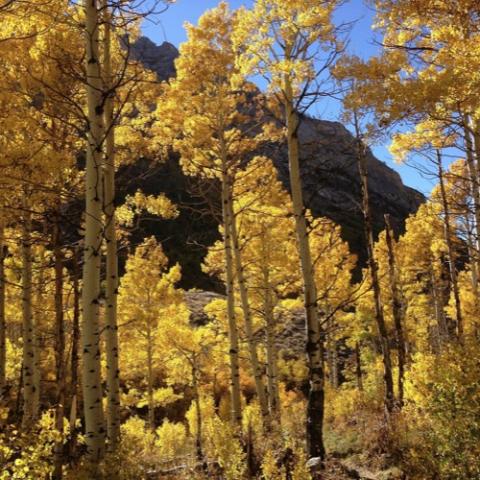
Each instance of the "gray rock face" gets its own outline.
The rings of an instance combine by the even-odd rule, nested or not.
[[[177,48],[169,42],[164,42],[159,46],[146,37],[140,37],[131,47],[131,55],[134,60],[138,60],[147,68],[157,73],[159,80],[164,81],[174,77],[176,73],[174,62],[179,55]]]
[[[315,216],[326,216],[342,226],[344,236],[355,250],[364,245],[363,230],[363,217],[361,209],[361,187],[352,134],[340,123],[303,117],[299,131],[299,138],[301,145],[301,169],[305,203]],[[384,213],[390,214],[395,228],[399,232],[403,227],[405,218],[414,213],[425,199],[421,193],[404,185],[399,174],[375,157],[369,149],[367,158],[369,181],[369,190],[372,209],[374,228],[377,233],[384,227]],[[279,171],[281,180],[289,189],[288,158],[284,147],[273,159]]]
[[[185,302],[190,312],[190,320],[191,324],[199,326],[205,325],[210,320],[204,310],[207,305],[214,300],[226,298],[224,296],[213,292],[198,290],[189,290],[184,293]]]

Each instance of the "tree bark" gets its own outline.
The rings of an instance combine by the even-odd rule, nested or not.
[[[77,410],[77,397],[78,375],[79,355],[78,351],[80,338],[80,295],[79,280],[80,274],[78,262],[79,251],[76,248],[73,253],[73,306],[72,335],[71,352],[70,367],[71,371],[70,376],[70,388],[69,392],[70,398],[70,412],[69,416],[70,420],[70,437],[69,452],[72,457],[76,448],[77,432],[76,424]]]
[[[288,75],[285,79],[285,109],[287,129],[287,136],[290,180],[294,217],[304,288],[304,303],[306,314],[306,326],[307,342],[306,346],[309,388],[307,407],[307,448],[309,457],[319,457],[323,459],[325,455],[323,439],[324,404],[324,380],[323,347],[321,328],[317,311],[317,297],[312,260],[307,228],[303,198],[300,167],[298,131],[299,125],[299,117],[294,108],[294,96],[292,86]]]
[[[115,146],[114,103],[113,92],[109,92],[105,100],[105,123],[106,133],[104,183],[104,203],[106,254],[106,303],[105,340],[107,376],[106,380],[107,398],[107,430],[108,446],[111,451],[116,451],[120,438],[120,396],[119,363],[118,357],[119,351],[117,313],[118,277],[118,258],[116,232],[115,197]],[[111,61],[111,20],[107,2],[105,0],[104,7],[105,22],[104,27],[104,68],[105,86],[107,93],[112,87],[113,81]]]
[[[54,227],[53,237],[55,284],[55,349],[56,371],[56,384],[57,390],[56,394],[55,427],[60,437],[55,446],[55,452],[53,480],[61,480],[62,476],[62,469],[64,461],[63,450],[63,441],[64,437],[63,432],[64,411],[65,397],[65,365],[64,361],[65,341],[63,299],[63,264],[64,260],[61,243],[60,210],[60,206],[58,207]]]
[[[361,365],[361,354],[359,342],[355,342],[355,357],[356,373],[357,387],[359,391],[363,391],[363,373]]]
[[[264,304],[265,330],[266,355],[267,365],[267,380],[268,402],[270,417],[279,423],[280,419],[280,402],[278,382],[278,377],[277,352],[275,338],[275,323],[272,297],[273,295],[272,288],[270,284],[269,270],[267,264],[265,264],[263,270]]]
[[[103,235],[102,222],[102,179],[103,157],[102,153],[103,135],[103,104],[102,91],[103,87],[100,73],[98,0],[84,0],[85,16],[86,68],[87,113],[88,117],[86,172],[86,208],[82,299],[83,319],[82,323],[83,365],[82,378],[85,425],[85,438],[87,449],[87,456],[94,476],[96,463],[103,457],[105,445],[105,431],[102,399],[99,315],[100,287],[101,247]]]
[[[447,340],[449,339],[449,333],[444,310],[444,305],[443,296],[438,285],[437,279],[435,275],[433,260],[431,260],[430,270],[431,286],[431,291],[434,302],[435,315],[439,332],[440,342],[440,346]]]
[[[441,153],[437,149],[437,163],[439,182],[443,213],[443,217],[445,241],[447,245],[447,249],[449,269],[450,278],[452,291],[454,298],[457,332],[457,336],[460,342],[463,343],[464,337],[463,317],[461,310],[461,305],[457,273],[456,269],[454,249],[452,241],[452,234],[450,221],[451,217],[449,204],[445,187],[444,176]]]
[[[467,240],[468,256],[470,261],[471,275],[471,280],[472,288],[474,292],[478,298],[479,292],[479,280],[477,264],[475,260],[477,255],[474,237],[471,227],[470,221],[467,219],[468,224],[467,227]]]
[[[147,391],[148,413],[148,419],[149,427],[154,433],[155,429],[155,410],[153,390],[153,341],[150,322],[147,322],[146,339],[147,337]]]
[[[5,302],[6,289],[5,278],[5,255],[6,251],[5,238],[5,225],[3,219],[0,219],[0,400],[1,402],[6,381],[6,331]]]
[[[268,429],[270,421],[265,386],[263,380],[262,370],[259,362],[256,342],[254,336],[252,317],[249,303],[247,287],[244,272],[242,257],[233,204],[231,178],[228,179],[229,188],[228,205],[231,235],[235,265],[235,271],[239,288],[240,298],[244,320],[250,361],[252,368],[255,383],[256,391],[264,424]]]
[[[392,300],[392,309],[395,328],[397,346],[398,366],[398,381],[397,385],[398,391],[398,404],[401,409],[403,407],[404,391],[404,377],[406,360],[405,337],[403,329],[403,321],[401,296],[398,284],[398,274],[393,242],[394,241],[393,232],[390,221],[390,217],[387,213],[385,216],[386,236],[386,241],[388,253],[389,273],[389,278]]]
[[[473,211],[474,227],[471,236],[473,236],[472,249],[473,255],[471,259],[472,267],[472,272],[475,271],[478,282],[478,272],[480,272],[480,238],[479,234],[480,222],[480,191],[479,184],[478,167],[480,160],[480,137],[477,135],[474,136],[474,143],[472,140],[471,133],[468,127],[468,122],[466,118],[464,120],[464,133],[466,153],[466,161],[470,187],[470,191],[473,202]],[[478,285],[476,281],[474,287],[478,292]]]
[[[329,378],[331,386],[336,390],[339,386],[339,375],[338,356],[338,352],[337,341],[334,335],[334,324],[333,317],[330,317],[327,323],[327,328],[328,334],[326,340],[326,352],[329,371]]]
[[[22,429],[26,430],[32,427],[38,416],[38,386],[37,381],[35,345],[35,332],[33,319],[32,298],[33,294],[32,279],[32,259],[31,236],[32,222],[30,208],[27,199],[27,194],[25,191],[23,202],[23,229],[21,245],[22,247],[22,298],[23,338],[23,406]]]
[[[385,390],[384,403],[387,421],[394,408],[395,399],[394,396],[393,379],[390,348],[388,334],[384,316],[383,306],[381,300],[381,294],[380,285],[378,277],[378,266],[375,258],[374,249],[374,241],[369,197],[368,178],[368,173],[365,147],[360,138],[359,127],[355,118],[357,158],[361,184],[362,200],[362,207],[364,219],[364,229],[367,249],[368,261],[374,297],[375,318],[380,338],[384,373],[384,384]]]
[[[198,386],[197,370],[194,363],[192,365],[192,381],[196,414],[196,437],[195,441],[197,460],[206,468],[205,458],[204,457],[202,445],[202,415],[201,411],[200,398]]]
[[[273,311],[271,307],[271,301],[270,297],[272,292],[267,292],[267,297],[265,300],[266,319],[266,347],[267,369],[268,382],[269,404],[271,418],[275,418],[278,424],[280,420],[280,401],[278,379],[277,351],[275,341],[275,325]]]
[[[224,170],[222,174],[222,210],[224,229],[224,249],[226,276],[227,309],[228,325],[229,342],[230,380],[231,392],[232,414],[232,423],[240,429],[242,420],[241,405],[240,382],[239,351],[239,345],[238,332],[235,314],[234,285],[233,268],[233,260],[230,228],[228,228],[230,221],[230,215],[228,207],[229,195],[227,180],[227,172]]]

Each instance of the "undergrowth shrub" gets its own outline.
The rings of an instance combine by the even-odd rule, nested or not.
[[[463,347],[456,345],[449,345],[444,347],[440,354],[416,354],[412,369],[408,374],[406,384],[407,404],[405,411],[409,432],[405,449],[405,464],[420,479],[441,478],[445,480],[459,480],[480,478],[480,353],[476,344]]]

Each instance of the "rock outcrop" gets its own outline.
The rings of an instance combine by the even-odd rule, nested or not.
[[[164,42],[160,45],[157,45],[148,38],[143,36],[139,38],[136,42],[131,45],[131,51],[130,51],[132,59],[139,61],[147,68],[157,73],[158,79],[164,81],[175,76],[176,72],[174,63],[179,54],[177,48],[169,42]]]

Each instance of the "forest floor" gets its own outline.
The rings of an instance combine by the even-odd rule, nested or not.
[[[331,459],[326,462],[325,469],[322,473],[320,478],[323,480],[350,480],[354,477],[346,473],[345,469],[343,468],[338,459]]]
[[[349,458],[344,459],[332,458],[328,459],[325,466],[325,469],[320,476],[320,480],[345,480],[349,479],[370,480],[403,480],[405,477],[401,470],[394,467],[386,470],[377,470],[375,471],[358,463],[357,459],[354,457],[353,459]]]

